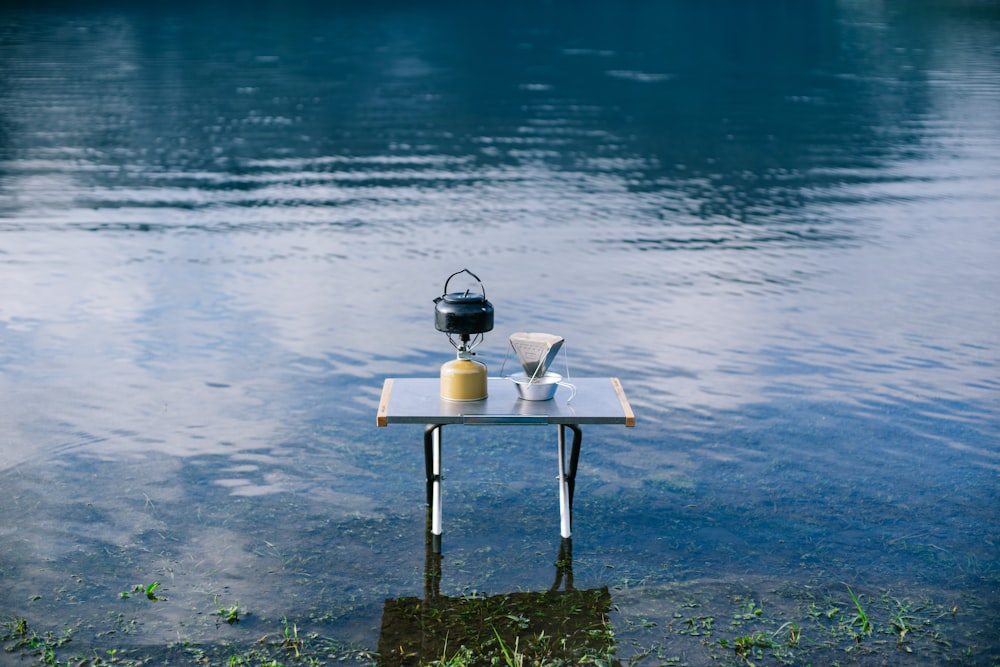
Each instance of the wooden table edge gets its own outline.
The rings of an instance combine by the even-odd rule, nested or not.
[[[634,414],[622,387],[620,380],[616,377],[612,377],[611,382],[618,398],[625,417],[625,427],[634,427],[635,423],[635,419]]]
[[[388,410],[393,384],[393,378],[387,378],[384,381],[378,408],[377,417],[377,427],[386,427],[388,424]]]

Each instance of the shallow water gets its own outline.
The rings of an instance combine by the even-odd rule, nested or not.
[[[267,632],[283,616],[361,650],[376,650],[384,601],[421,595],[426,565],[420,429],[374,427],[382,378],[433,375],[452,349],[433,325],[433,302],[448,275],[466,266],[483,278],[497,321],[478,353],[499,373],[509,332],[538,329],[564,335],[570,374],[619,376],[636,412],[638,426],[586,428],[574,516],[573,567],[577,589],[610,588],[620,657],[663,646],[651,659],[715,665],[720,646],[680,645],[671,625],[691,602],[721,616],[738,600],[755,599],[780,618],[796,619],[793,601],[832,599],[849,606],[845,584],[874,600],[890,595],[953,609],[945,644],[914,633],[913,654],[888,647],[878,659],[988,663],[998,659],[1000,388],[1000,16],[991,2],[707,3],[516,3],[500,12],[448,3],[317,6],[307,3],[38,6],[0,10],[0,610],[54,629],[122,614],[143,619],[130,643],[217,642]],[[553,434],[544,429],[457,429],[447,435],[442,595],[547,590],[559,547]],[[168,602],[144,607],[118,593],[159,580]],[[215,603],[238,601],[249,612],[239,626],[218,625]],[[80,630],[79,646],[103,645]]]

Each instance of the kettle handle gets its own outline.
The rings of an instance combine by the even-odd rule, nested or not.
[[[443,295],[446,295],[448,292],[448,285],[451,279],[458,275],[462,273],[467,273],[471,276],[478,282],[482,292],[484,300],[486,299],[485,287],[482,282],[480,278],[475,274],[470,271],[466,268],[454,273],[450,275],[446,281],[444,288]]]

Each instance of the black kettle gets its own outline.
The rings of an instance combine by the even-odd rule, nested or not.
[[[492,305],[486,298],[485,289],[480,278],[467,269],[449,275],[444,287],[443,294],[435,299],[435,326],[437,330],[450,334],[458,334],[464,337],[491,331],[494,323],[494,310]],[[481,293],[472,293],[468,290],[461,292],[448,293],[449,280],[462,273],[468,273],[479,285]]]

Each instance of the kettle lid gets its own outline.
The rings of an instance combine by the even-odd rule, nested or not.
[[[478,294],[470,293],[468,290],[464,292],[458,292],[446,293],[434,301],[442,300],[451,304],[480,304],[486,302],[485,294]]]

